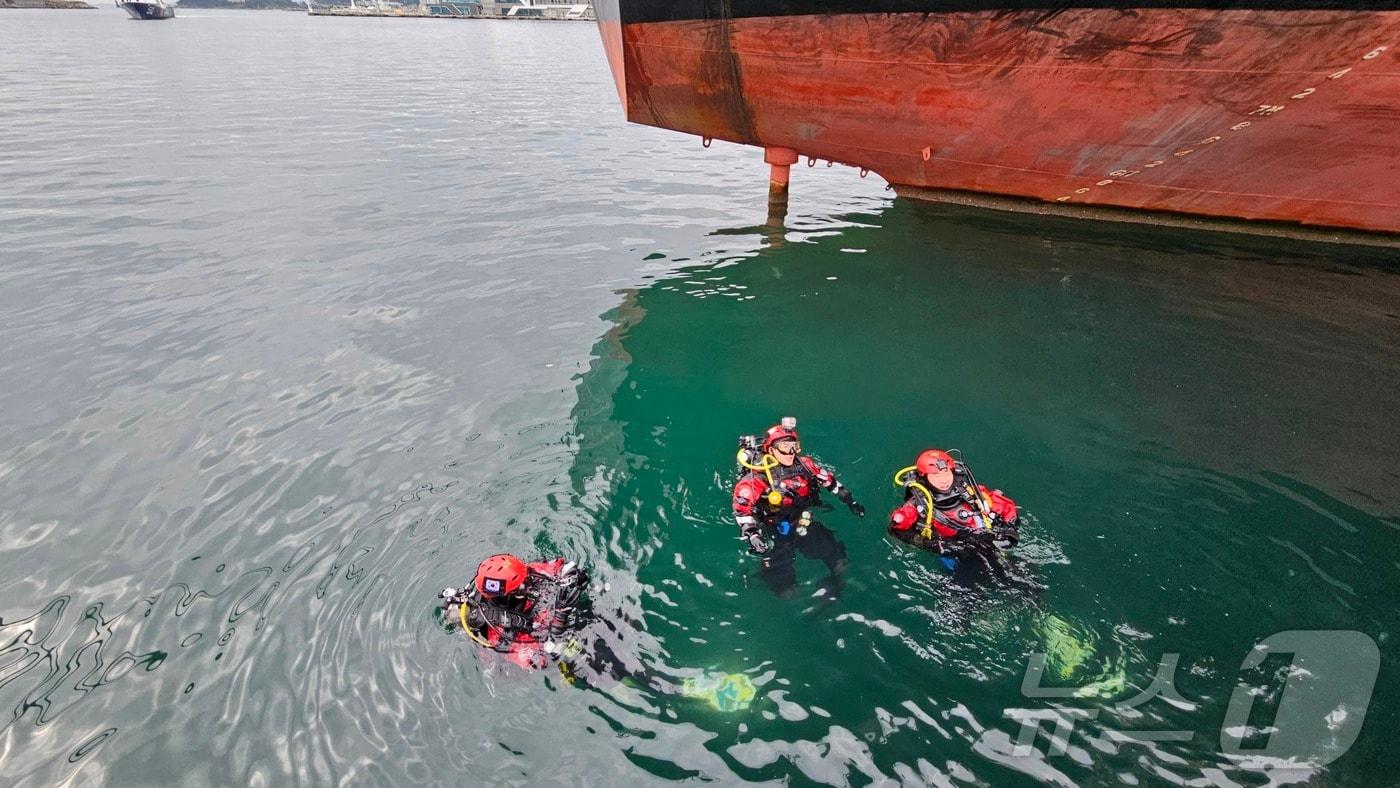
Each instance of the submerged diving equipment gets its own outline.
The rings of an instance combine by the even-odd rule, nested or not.
[[[804,510],[801,514],[796,530],[797,535],[800,537],[806,536],[810,525],[812,521],[812,517],[810,511]]]
[[[732,712],[747,709],[757,695],[757,688],[746,674],[739,673],[715,677],[706,676],[685,678],[682,682],[681,693],[684,698],[703,700],[716,710],[724,712]]]

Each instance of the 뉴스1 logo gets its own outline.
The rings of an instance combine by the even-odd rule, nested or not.
[[[1257,668],[1272,654],[1289,657],[1280,673],[1284,686],[1273,694],[1239,679],[1222,718],[1202,720],[1208,731],[1218,731],[1219,752],[1233,769],[1269,772],[1275,769],[1318,770],[1345,754],[1356,740],[1364,723],[1380,665],[1380,652],[1374,640],[1363,632],[1294,630],[1276,633],[1256,643],[1240,665],[1241,672]],[[1098,751],[1112,752],[1124,746],[1191,741],[1198,733],[1191,728],[1171,730],[1116,727],[1120,723],[1153,719],[1135,708],[1158,700],[1182,713],[1201,713],[1202,706],[1183,697],[1173,685],[1180,654],[1164,653],[1151,684],[1134,697],[1115,704],[1074,705],[1097,694],[1091,687],[1046,687],[1040,683],[1046,670],[1047,653],[1031,654],[1022,684],[1023,697],[1048,701],[1045,707],[1005,709],[1004,716],[1021,726],[1014,740],[1003,730],[988,727],[978,744],[1000,755],[1008,766],[1023,758],[1038,763],[1047,757],[1072,755],[1082,763],[1089,751],[1075,744],[1077,738]],[[1271,722],[1253,713],[1257,697],[1276,696]],[[1035,747],[1039,733],[1047,735],[1049,747],[1043,753]]]

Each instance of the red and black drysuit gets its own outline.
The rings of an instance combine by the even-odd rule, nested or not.
[[[552,560],[527,564],[528,574],[524,583],[516,593],[496,596],[482,595],[473,583],[450,594],[444,591],[442,605],[449,623],[458,623],[461,617],[455,606],[466,604],[466,624],[480,643],[506,655],[509,660],[526,669],[542,668],[550,664],[550,653],[544,648],[548,642],[561,640],[575,624],[575,615],[581,594],[587,583],[587,575],[575,565],[558,558]]]
[[[940,553],[956,553],[967,549],[992,545],[994,540],[1015,542],[1018,523],[1018,511],[1015,503],[1000,491],[979,484],[976,489],[984,496],[991,513],[991,529],[984,527],[984,520],[977,497],[971,490],[973,483],[963,472],[955,471],[953,484],[947,492],[936,490],[923,479],[905,483],[905,502],[890,515],[889,531],[896,537],[917,545],[931,548]]]
[[[805,535],[799,535],[798,528],[802,513],[821,504],[819,489],[826,489],[857,513],[863,515],[864,510],[836,477],[833,471],[819,465],[809,457],[799,456],[791,466],[774,465],[770,470],[772,486],[766,473],[751,470],[744,474],[734,487],[733,512],[742,537],[748,541],[754,552],[762,552],[764,559],[760,574],[775,594],[786,597],[795,592],[796,578],[793,552],[800,551],[804,556],[824,562],[831,573],[827,585],[829,592],[835,595],[841,588],[840,574],[847,564],[845,547],[826,526],[814,520],[807,525]],[[776,488],[783,500],[775,505],[768,500],[769,492]]]

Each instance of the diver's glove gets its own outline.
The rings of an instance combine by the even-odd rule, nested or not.
[[[1007,525],[1003,523],[998,526],[993,532],[994,538],[992,544],[998,548],[1004,550],[1014,547],[1019,543],[1019,533],[1016,527]]]
[[[861,518],[865,517],[866,511],[864,506],[853,499],[847,504],[852,513]]]
[[[762,534],[758,532],[753,532],[746,537],[750,547],[751,552],[758,554],[765,554],[771,549],[771,545],[765,540]]]

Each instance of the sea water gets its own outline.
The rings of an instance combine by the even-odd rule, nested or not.
[[[1256,784],[1293,779],[1375,785],[1391,780],[1400,535],[1400,280],[1393,252],[994,214],[906,203],[848,168],[796,167],[786,228],[764,226],[766,171],[757,151],[626,124],[592,24],[324,18],[273,12],[183,11],[173,22],[136,23],[109,9],[0,15],[0,759],[6,785],[642,784],[681,779],[835,784]],[[592,639],[612,653],[620,675],[569,684],[555,671],[521,675],[444,629],[432,613],[438,589],[465,584],[481,557],[501,551],[576,559],[594,574]],[[806,452],[834,468],[869,512],[817,511],[849,555],[838,594],[820,563],[798,558],[796,593],[779,599],[763,585],[728,513],[737,437],[795,415]],[[1019,583],[958,583],[927,553],[886,537],[893,473],[932,446],[959,449],[980,480],[1013,496],[1024,514],[1023,541],[1008,560]],[[1283,772],[1265,733],[1294,698],[1341,687],[1338,701],[1300,724],[1323,751]],[[1299,669],[1282,653],[1242,669],[1254,645],[1290,630],[1321,631],[1321,662]],[[1370,694],[1367,643],[1381,658]],[[1238,725],[1233,698],[1258,701]]]

